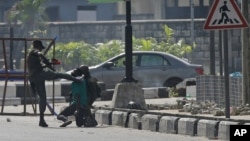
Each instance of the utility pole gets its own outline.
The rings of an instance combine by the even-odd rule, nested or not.
[[[244,28],[246,29],[242,29],[242,75],[243,73],[242,80],[242,84],[243,82],[242,89],[242,99],[243,104],[250,104],[250,86],[249,82],[250,76],[250,54],[249,39],[249,35],[248,28]],[[246,0],[242,0],[241,2],[241,6],[242,12],[248,23],[249,23],[248,6],[248,1]]]

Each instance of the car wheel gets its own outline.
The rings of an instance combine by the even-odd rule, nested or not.
[[[178,78],[170,78],[172,79],[168,79],[167,82],[166,80],[163,86],[166,87],[174,87],[179,83],[183,81],[182,79]]]

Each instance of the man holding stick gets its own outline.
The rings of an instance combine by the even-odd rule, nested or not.
[[[34,40],[33,43],[33,49],[29,52],[27,60],[28,69],[29,77],[28,76],[33,92],[36,92],[39,96],[39,107],[40,117],[39,126],[44,127],[48,127],[48,124],[45,122],[44,117],[44,113],[46,109],[47,98],[46,97],[45,80],[54,80],[59,78],[63,78],[69,80],[79,83],[83,82],[82,81],[81,79],[78,79],[68,74],[64,73],[60,73],[56,72],[52,66],[55,62],[51,62],[45,57],[41,51],[45,48],[40,40]],[[46,70],[45,68],[49,68],[51,70]]]

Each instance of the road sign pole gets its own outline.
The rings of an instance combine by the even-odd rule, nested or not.
[[[248,23],[240,11],[235,0],[214,0],[214,1],[210,10],[206,21],[204,25],[204,29],[209,29],[214,30],[219,29],[223,29],[223,33],[224,61],[224,71],[225,95],[225,104],[226,118],[230,118],[230,110],[229,112],[230,104],[229,83],[229,79],[228,54],[228,33],[227,29],[240,28],[248,28]]]
[[[223,44],[224,48],[224,78],[225,94],[224,92],[225,96],[225,114],[226,118],[230,118],[230,103],[229,94],[230,96],[229,89],[229,75],[228,60],[228,32],[229,31],[225,30],[223,32],[223,37],[224,41],[223,39],[224,45]]]
[[[219,68],[220,76],[223,76],[223,64],[222,66],[223,62],[223,58],[222,47],[223,49],[222,42],[222,32],[223,31],[219,30],[219,65],[220,67]]]

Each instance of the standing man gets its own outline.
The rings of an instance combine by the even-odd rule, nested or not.
[[[41,51],[45,48],[40,40],[34,40],[33,43],[33,48],[28,55],[27,61],[29,78],[30,83],[34,93],[35,91],[39,96],[39,107],[40,117],[39,126],[44,127],[48,127],[48,124],[45,122],[44,117],[44,113],[46,109],[46,105],[47,101],[46,97],[45,80],[54,80],[60,78],[62,78],[73,81],[78,83],[83,81],[80,79],[78,79],[68,74],[61,73],[55,72],[55,71],[52,66],[52,63],[43,55]],[[45,68],[49,68],[50,70],[45,69]]]

